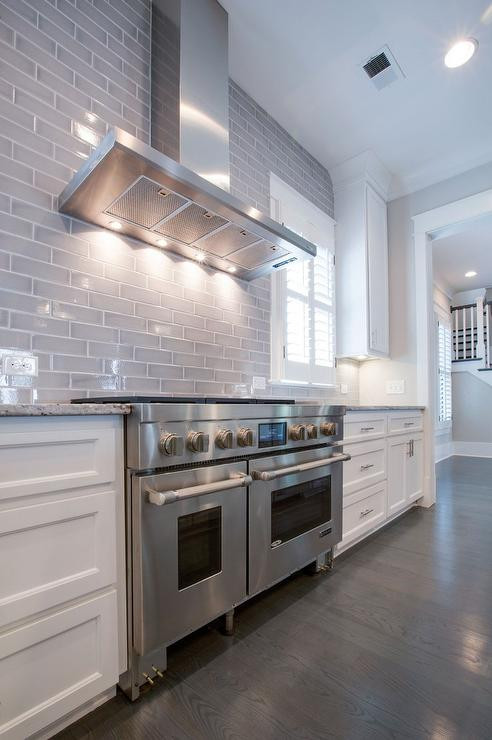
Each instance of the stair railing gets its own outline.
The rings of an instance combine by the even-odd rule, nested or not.
[[[475,360],[481,360],[484,367],[492,367],[492,303],[485,302],[483,296],[476,299],[475,303],[451,307],[452,317],[453,339],[452,345],[454,361]]]

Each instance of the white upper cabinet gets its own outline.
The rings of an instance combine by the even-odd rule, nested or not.
[[[389,355],[389,311],[387,210],[385,197],[391,176],[369,151],[340,165],[332,171],[335,191],[336,241],[337,329],[337,355],[341,357],[385,357]]]

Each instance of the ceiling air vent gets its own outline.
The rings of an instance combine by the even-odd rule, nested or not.
[[[379,91],[398,79],[404,78],[404,74],[388,46],[385,46],[367,59],[361,64],[362,68],[368,77]]]

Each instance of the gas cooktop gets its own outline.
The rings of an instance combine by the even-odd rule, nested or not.
[[[72,399],[70,403],[110,403],[133,404],[175,404],[179,403],[186,404],[266,404],[275,405],[280,404],[284,405],[287,404],[291,405],[295,403],[295,399],[257,398],[231,397],[177,397],[155,396],[109,396],[107,397],[96,397]]]

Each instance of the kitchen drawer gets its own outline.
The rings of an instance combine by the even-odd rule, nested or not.
[[[76,598],[82,597],[91,592],[116,583],[116,525],[115,490],[108,490],[94,494],[61,499],[51,502],[0,510],[0,562],[5,565],[0,570],[0,627]]]
[[[112,590],[71,607],[53,613],[0,635],[0,738],[11,740],[22,740],[43,729],[116,684],[118,679],[117,613],[116,590]]]
[[[87,420],[74,417],[71,424],[62,421],[58,428],[40,418],[37,425],[13,423],[27,421],[23,419],[8,420],[0,429],[0,500],[43,494],[113,482],[117,478],[116,464],[116,441],[114,429],[104,427],[100,424],[87,424]]]
[[[384,521],[386,517],[386,481],[358,492],[344,501],[343,518],[343,537],[340,548],[368,533]]]
[[[386,415],[382,414],[362,414],[358,413],[352,414],[350,413],[346,415],[344,422],[344,441],[356,441],[384,436],[387,432]]]
[[[388,434],[405,433],[410,433],[414,431],[421,431],[423,428],[423,415],[420,413],[406,413],[404,414],[389,414],[388,419]]]
[[[344,463],[343,470],[343,490],[344,496],[351,494],[359,489],[364,488],[384,480],[387,476],[386,451],[386,440],[382,438],[377,440],[372,440],[368,442],[358,442],[344,445],[344,451],[351,455],[351,460]]]

